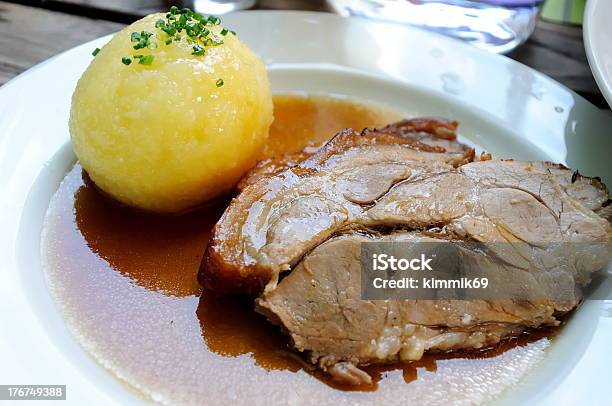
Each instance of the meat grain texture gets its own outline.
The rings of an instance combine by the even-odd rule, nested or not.
[[[582,299],[582,288],[590,281],[590,274],[608,264],[612,239],[608,191],[597,178],[586,178],[561,165],[542,162],[475,160],[474,150],[456,141],[457,123],[433,119],[404,120],[379,130],[344,130],[315,152],[305,152],[263,163],[241,182],[241,193],[234,199],[216,226],[199,274],[203,286],[220,292],[245,293],[257,296],[256,309],[290,336],[295,349],[306,354],[310,361],[342,382],[355,385],[371,381],[358,365],[421,359],[425,351],[444,351],[485,348],[532,327],[558,324],[559,317],[576,307]],[[504,289],[526,289],[532,300],[361,300],[360,248],[363,241],[482,243],[494,256],[471,250],[469,254]]]

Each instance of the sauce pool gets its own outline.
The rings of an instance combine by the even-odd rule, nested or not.
[[[101,195],[77,163],[67,175],[53,199],[46,216],[42,245],[42,255],[51,290],[70,329],[84,348],[102,365],[138,393],[159,402],[194,404],[208,401],[257,404],[269,402],[286,403],[296,399],[309,403],[397,403],[407,396],[432,396],[432,381],[444,383],[436,396],[444,396],[444,385],[464,385],[467,401],[477,390],[479,399],[488,399],[481,393],[490,393],[491,399],[505,387],[517,381],[542,358],[548,343],[547,332],[522,336],[493,349],[476,353],[428,354],[421,361],[402,365],[366,367],[375,380],[373,385],[354,388],[343,387],[329,380],[289,349],[287,339],[279,330],[253,311],[250,300],[217,297],[202,292],[196,278],[201,259],[212,229],[229,201],[222,200],[181,216],[161,216],[138,212],[117,205]],[[309,145],[317,145],[345,127],[361,128],[381,126],[398,119],[400,115],[393,111],[344,99],[292,95],[275,97],[275,118],[264,157],[298,151]],[[465,381],[466,371],[472,371],[480,379]],[[353,391],[350,395],[337,389]]]

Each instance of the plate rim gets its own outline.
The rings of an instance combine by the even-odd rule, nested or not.
[[[64,57],[79,48],[89,47],[94,43],[99,43],[109,38],[110,35],[80,45],[63,52],[47,60],[40,63],[8,82],[0,88],[0,106],[1,106],[4,95],[9,93],[14,87],[27,86],[27,82],[23,81],[31,74],[43,68],[47,65]],[[477,51],[495,58],[499,58],[499,62],[508,63],[510,60],[510,65],[517,66],[528,69],[534,72],[539,76],[543,77],[548,82],[552,83],[557,87],[561,87],[564,92],[569,92],[573,100],[584,106],[588,110],[592,109],[591,114],[601,113],[597,108],[577,94],[561,84],[546,76],[520,63],[503,56],[498,55],[488,54],[484,51]],[[12,260],[15,254],[14,249],[11,253],[9,248],[14,241],[11,241],[12,237],[16,237],[11,233],[17,232],[20,227],[20,222],[11,222],[11,226],[16,225],[15,229],[8,227],[4,230],[0,230],[0,242],[4,241],[4,237],[8,242],[7,247],[1,246],[0,251],[3,255],[0,257],[4,258],[4,254],[10,255]],[[328,14],[324,13],[291,11],[293,12],[275,11],[250,11],[236,14],[256,13],[259,14],[273,14],[282,16],[286,14],[290,14],[298,18],[310,18],[314,17],[318,18]],[[444,42],[451,41],[456,45],[469,47],[470,46],[459,41],[450,39],[434,33],[428,32],[425,34],[443,38]],[[12,208],[17,214],[20,219],[23,212],[23,206],[18,206]],[[13,175],[8,173],[5,174],[0,173],[0,184],[4,177],[8,178]],[[0,215],[0,219],[5,219],[8,215],[4,211]],[[0,133],[0,147],[1,149],[3,139]],[[0,197],[4,197],[5,193],[0,189]],[[384,77],[385,79],[396,80],[395,78]],[[27,186],[27,190],[31,190],[31,184]],[[328,15],[340,18],[341,17],[330,14]],[[0,149],[0,156],[4,152]],[[44,168],[44,161],[40,166]],[[0,281],[2,278],[2,273],[0,273]],[[409,29],[419,30],[413,27]],[[0,128],[2,128],[2,122],[0,122]],[[58,151],[52,151],[52,155]],[[2,331],[0,331],[0,338],[2,335]],[[16,270],[16,263],[13,265]],[[612,122],[611,118],[608,122]],[[509,61],[504,61],[505,58]]]

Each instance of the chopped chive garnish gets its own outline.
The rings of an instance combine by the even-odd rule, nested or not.
[[[134,31],[131,35],[131,41],[137,43],[132,47],[135,49],[141,49],[147,47],[148,47],[153,43],[150,39],[153,35],[153,33],[146,31],[142,31],[139,33]]]
[[[200,24],[197,24],[193,25],[187,25],[185,29],[188,36],[191,37],[198,37],[204,27]]]
[[[146,65],[151,65],[154,59],[154,56],[152,55],[148,55],[144,56],[143,55],[140,59],[139,57],[139,64]]]
[[[130,39],[133,44],[133,49],[138,50],[146,48],[154,51],[162,41],[168,46],[175,42],[184,41],[192,46],[192,56],[205,56],[207,46],[219,46],[225,42],[220,38],[231,33],[236,36],[235,32],[223,27],[217,33],[211,32],[211,26],[216,26],[221,24],[220,18],[216,16],[205,16],[186,8],[180,9],[173,5],[166,14],[155,22],[155,28],[160,31],[156,34],[148,31],[132,32]],[[151,55],[133,55],[133,59],[139,59],[139,64],[150,65],[155,57]],[[125,56],[121,61],[128,66],[133,60]],[[223,86],[223,82],[220,78],[217,82],[217,86]],[[100,51],[96,49],[93,55]]]
[[[193,47],[193,50],[192,55],[197,56],[201,56],[205,54],[205,49],[201,46],[197,44],[196,43]]]
[[[182,14],[181,14],[177,22],[178,26],[178,30],[180,33],[182,29],[186,27],[187,19],[186,15]]]
[[[93,52],[92,51],[92,55],[95,57],[100,51],[100,48],[95,48]]]
[[[222,87],[224,84],[224,80],[222,79],[218,79],[216,82],[216,87]]]

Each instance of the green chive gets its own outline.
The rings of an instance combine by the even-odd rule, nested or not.
[[[205,49],[201,46],[197,44],[196,43],[193,47],[193,50],[192,55],[197,56],[201,56],[205,54]]]
[[[224,80],[222,79],[218,79],[216,82],[216,87],[218,87],[218,88],[223,86],[224,84]]]
[[[179,33],[183,27],[184,29],[185,27],[187,22],[187,18],[183,13],[179,18],[178,22],[177,23],[179,27],[178,28]]]
[[[176,28],[173,26],[168,24],[161,28],[162,32],[163,30],[168,36],[172,36],[176,34]]]
[[[165,19],[160,17],[155,23],[155,28],[168,35],[163,39],[151,32],[145,31],[131,33],[130,39],[133,44],[133,49],[137,50],[147,48],[152,50],[158,47],[158,41],[162,41],[167,45],[180,41],[184,38],[189,45],[192,46],[192,55],[197,56],[205,56],[206,46],[217,46],[224,43],[220,36],[226,36],[230,33],[236,35],[236,33],[222,26],[218,37],[214,34],[205,26],[212,25],[221,25],[221,19],[216,16],[206,16],[186,8],[180,9],[173,5],[165,15]],[[137,59],[139,64],[151,65],[155,57],[151,55],[145,55],[133,55],[132,59]],[[128,66],[132,61],[129,57],[125,57],[121,61]],[[223,86],[223,80],[219,79],[216,86]],[[186,35],[177,35],[184,30]],[[99,52],[97,48],[93,56]]]
[[[191,15],[192,18],[197,21],[204,24],[206,22],[206,18],[202,15],[198,13],[194,12]]]
[[[199,36],[199,35],[202,30],[203,26],[200,24],[196,24],[191,26],[189,24],[186,28],[186,33],[191,37],[195,37]]]
[[[151,65],[154,59],[154,56],[152,55],[148,55],[141,57],[139,61],[139,64],[146,65],[148,66]]]
[[[95,57],[100,51],[100,48],[95,48],[93,52],[92,51],[92,55]]]

